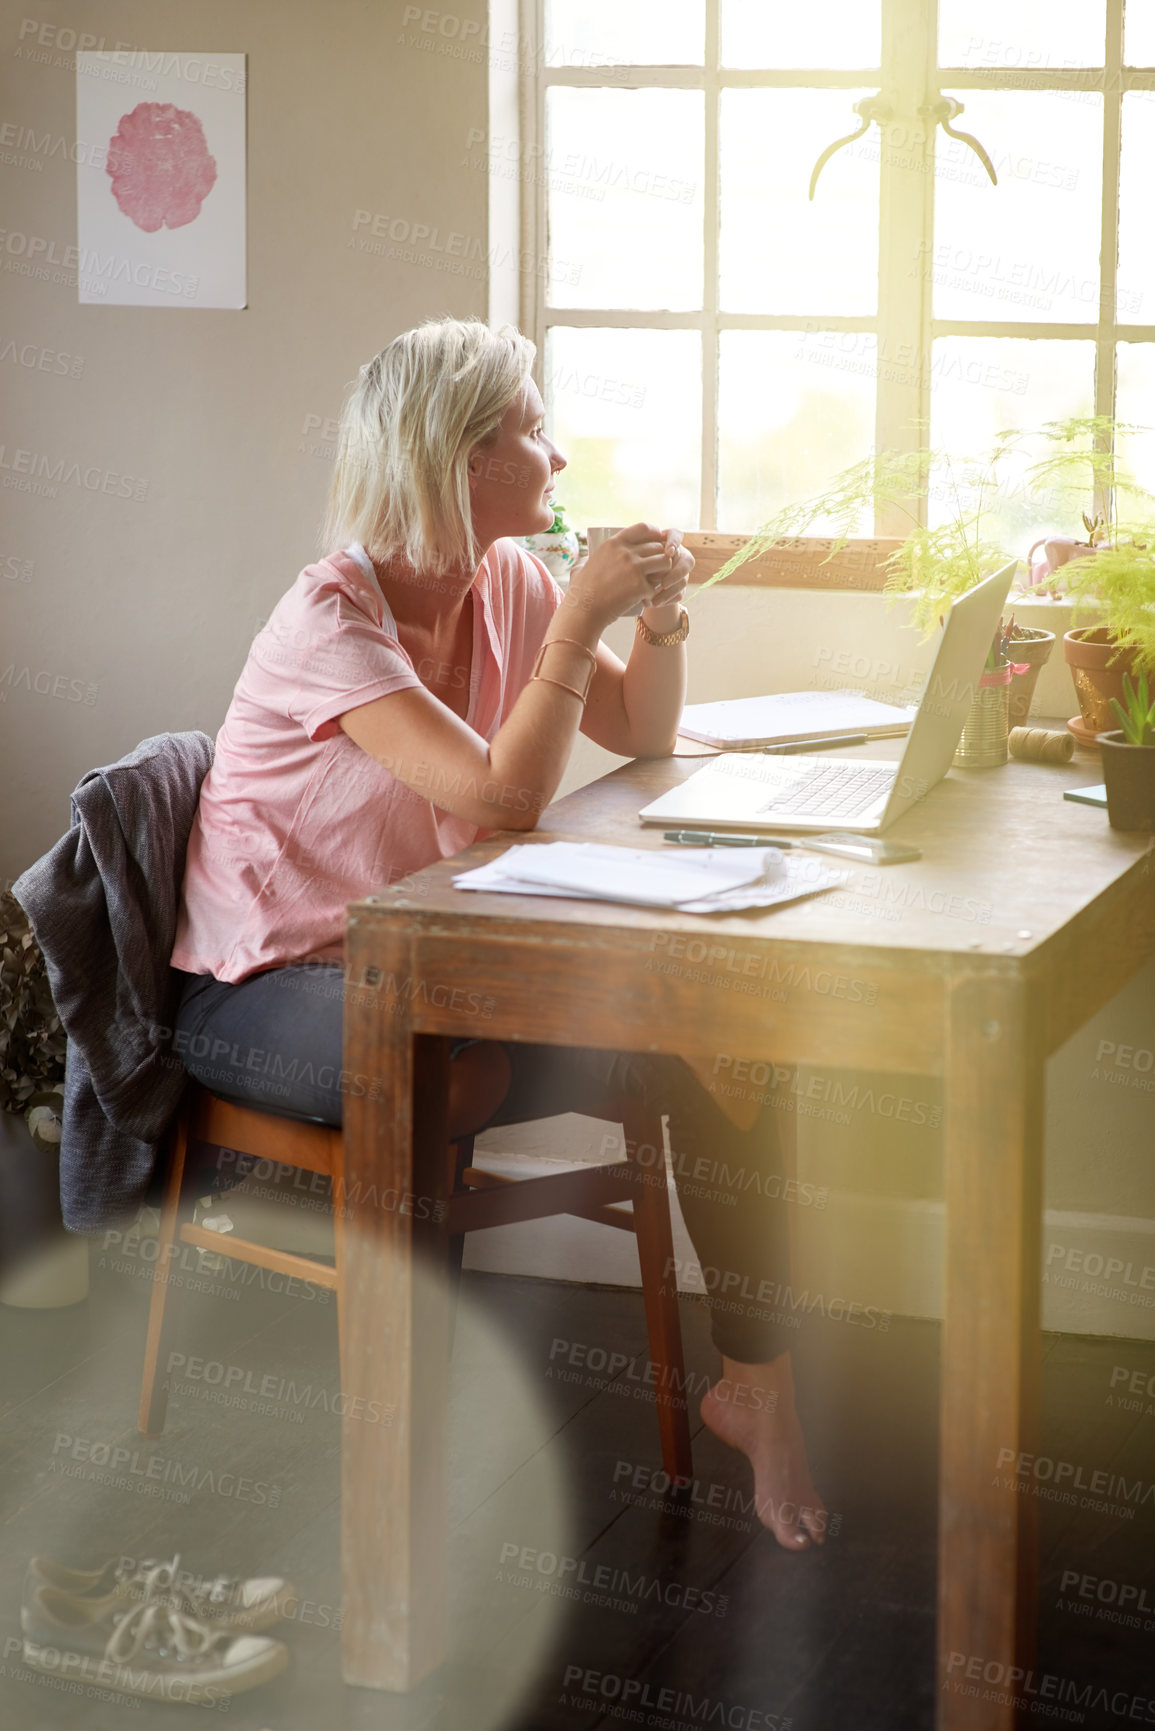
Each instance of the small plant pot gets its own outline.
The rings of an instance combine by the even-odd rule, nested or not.
[[[1027,671],[1012,677],[1008,706],[1008,724],[1010,728],[1028,725],[1030,706],[1041,669],[1049,659],[1055,643],[1055,634],[1039,629],[1015,626],[1012,630],[1008,649],[1014,663],[1027,665]]]
[[[1112,827],[1126,831],[1155,831],[1155,746],[1142,746],[1129,744],[1121,730],[1110,730],[1099,735],[1097,742],[1102,752],[1109,822]]]
[[[544,533],[523,537],[522,544],[539,558],[561,588],[567,587],[570,574],[579,557],[580,547],[577,531],[570,529],[560,533]]]
[[[1119,646],[1104,626],[1068,631],[1064,637],[1064,654],[1071,671],[1080,708],[1080,716],[1069,719],[1067,725],[1080,744],[1092,749],[1097,748],[1099,735],[1112,730],[1115,717],[1109,701],[1113,698],[1123,700],[1123,677],[1125,673],[1136,674],[1135,650]]]

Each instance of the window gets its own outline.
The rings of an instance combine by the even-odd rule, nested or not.
[[[527,93],[523,157],[541,166],[523,179],[527,232],[548,262],[527,277],[522,322],[538,343],[553,432],[574,463],[565,496],[578,522],[630,521],[644,511],[687,527],[749,529],[871,450],[943,445],[964,453],[982,451],[999,430],[1093,411],[1140,423],[1155,419],[1155,239],[1143,198],[1155,159],[1155,0],[1117,0],[813,0],[805,7],[750,0],[527,0],[526,38],[545,44]],[[997,526],[1017,544],[1046,520],[1047,502],[1011,491]],[[1128,454],[1155,485],[1155,442],[1136,437]],[[810,199],[811,172],[828,145],[857,132],[826,160]],[[972,135],[989,155],[996,185],[962,133]],[[895,523],[861,523],[862,532],[894,532]]]

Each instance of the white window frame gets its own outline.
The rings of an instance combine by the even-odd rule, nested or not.
[[[1155,90],[1155,69],[1123,66],[1124,0],[1106,0],[1105,63],[1101,69],[937,68],[938,0],[882,0],[882,65],[876,69],[779,71],[724,69],[719,66],[719,0],[706,0],[705,59],[701,67],[646,65],[589,68],[545,65],[544,0],[521,0],[521,39],[538,46],[522,85],[522,147],[546,145],[546,91],[561,87],[701,89],[705,94],[703,305],[697,312],[554,308],[548,300],[548,270],[522,274],[520,322],[537,344],[541,368],[550,329],[602,327],[700,331],[702,347],[701,529],[715,529],[717,482],[717,390],[719,334],[726,330],[863,332],[876,334],[880,358],[912,354],[910,366],[882,366],[876,387],[875,449],[900,451],[916,448],[929,427],[932,343],[942,337],[1007,337],[1095,342],[1094,413],[1115,414],[1117,343],[1155,342],[1155,324],[1122,324],[1115,320],[1122,101],[1127,91]],[[988,89],[1099,92],[1103,97],[1102,214],[1099,319],[1083,324],[935,319],[933,315],[931,269],[911,272],[911,258],[933,256],[935,130],[918,112],[940,95]],[[721,90],[737,88],[875,88],[885,94],[903,131],[902,151],[880,148],[879,308],[875,316],[849,317],[725,313],[718,307],[719,119]],[[539,175],[523,189],[521,247],[532,260],[548,257],[547,175]],[[874,533],[894,534],[900,526],[880,513]]]

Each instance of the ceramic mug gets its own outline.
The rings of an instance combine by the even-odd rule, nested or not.
[[[588,550],[590,554],[607,539],[620,532],[620,528],[600,526],[587,529]],[[624,611],[620,617],[638,617],[649,603],[643,599]]]

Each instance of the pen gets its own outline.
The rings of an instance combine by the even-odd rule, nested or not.
[[[664,832],[664,840],[675,845],[700,846],[770,846],[785,848],[802,845],[795,838],[733,833],[716,833],[683,830]]]
[[[864,733],[823,739],[790,741],[786,743],[762,748],[763,754],[774,755],[796,754],[842,747],[849,747],[865,744],[869,741]]]

